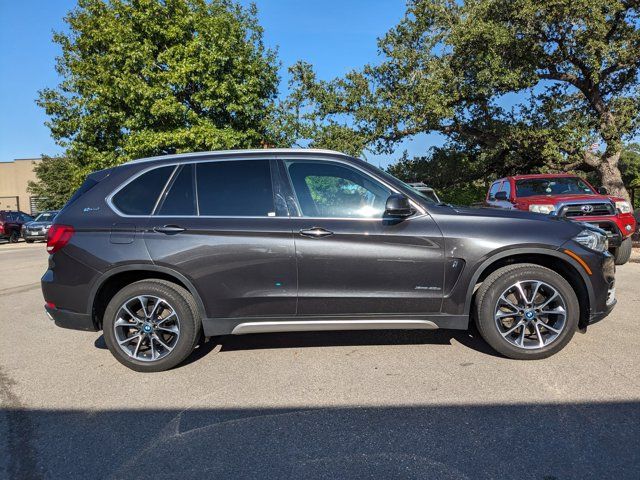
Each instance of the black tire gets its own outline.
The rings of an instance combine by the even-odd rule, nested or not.
[[[25,242],[29,244],[35,243],[34,242],[34,240],[30,239],[25,239]]]
[[[128,368],[140,372],[158,372],[170,369],[184,361],[193,351],[201,336],[201,318],[196,304],[192,296],[186,289],[168,281],[156,279],[137,281],[125,287],[114,296],[106,308],[103,320],[103,333],[106,345],[117,360]],[[165,356],[157,360],[147,361],[138,360],[126,354],[119,346],[114,329],[114,323],[121,306],[130,299],[144,295],[156,296],[166,300],[177,313],[179,320],[179,335],[173,349]]]
[[[533,264],[516,264],[500,268],[487,277],[478,290],[476,297],[476,324],[481,335],[491,347],[508,358],[524,360],[542,359],[553,355],[563,349],[569,342],[576,331],[579,319],[580,309],[576,294],[571,286],[562,276],[547,268]],[[495,315],[499,298],[508,288],[518,282],[539,281],[546,283],[558,292],[562,297],[566,306],[566,314],[564,327],[554,340],[541,348],[527,349],[514,345],[499,332]]]
[[[14,231],[13,231],[10,236],[9,241],[11,243],[18,243],[19,239],[19,235],[18,232]]]
[[[621,245],[613,250],[615,265],[622,265],[626,264],[629,260],[631,256],[632,250],[632,237],[628,237],[622,241]]]

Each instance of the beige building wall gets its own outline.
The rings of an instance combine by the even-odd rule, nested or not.
[[[34,171],[34,166],[42,160],[38,158],[34,159],[18,159],[7,162],[0,162],[0,210],[12,210],[19,209],[24,212],[31,213],[30,200],[31,194],[27,192],[27,187],[29,180],[37,180]]]

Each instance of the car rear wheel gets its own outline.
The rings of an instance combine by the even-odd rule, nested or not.
[[[19,236],[18,232],[14,231],[11,234],[9,239],[10,243],[17,243],[19,240]]]
[[[616,265],[622,265],[626,264],[629,260],[632,252],[632,237],[628,237],[624,240],[623,240],[620,246],[614,249],[613,253],[614,259]]]
[[[476,321],[480,332],[485,341],[501,354],[514,359],[540,359],[548,357],[556,353],[566,346],[573,336],[577,327],[579,316],[579,306],[576,294],[571,286],[562,276],[547,268],[532,264],[518,264],[500,268],[487,277],[477,292],[476,301]]]
[[[120,290],[109,303],[105,311],[103,326],[105,342],[111,352],[119,362],[133,370],[143,372],[155,372],[167,370],[181,363],[194,349],[200,337],[201,321],[194,299],[188,291],[177,285],[167,281],[154,279],[135,282]]]
[[[34,243],[34,240],[30,239],[25,239],[25,242],[29,244]]]

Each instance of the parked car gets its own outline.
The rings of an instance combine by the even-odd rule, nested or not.
[[[44,241],[58,211],[44,211],[37,215],[37,217],[32,221],[23,224],[21,231],[22,236],[28,244],[38,240]]]
[[[607,232],[609,248],[614,257],[617,265],[625,264],[630,258],[632,246],[632,238],[637,226],[631,205],[622,198],[609,195],[605,188],[596,189],[585,180],[575,175],[563,174],[538,174],[506,177],[493,182],[487,194],[485,202],[488,206],[507,209],[516,209],[566,218],[586,224],[591,224]]]
[[[421,182],[415,182],[407,184],[416,190],[421,194],[432,200],[436,203],[441,203],[441,201],[434,189]]]
[[[0,239],[10,240],[8,241],[14,243],[18,242],[21,234],[21,229],[24,223],[32,221],[33,217],[23,212],[19,211],[0,210]]]
[[[614,259],[606,249],[606,238],[598,229],[561,218],[516,211],[462,208],[435,203],[390,175],[361,160],[330,151],[285,149],[181,154],[138,160],[91,174],[56,218],[48,234],[49,268],[41,279],[46,311],[58,326],[93,331],[102,329],[107,346],[118,361],[137,371],[161,371],[179,364],[190,354],[201,337],[269,332],[382,329],[468,329],[472,312],[482,336],[499,353],[514,359],[543,359],[561,350],[578,330],[606,317],[615,305]]]

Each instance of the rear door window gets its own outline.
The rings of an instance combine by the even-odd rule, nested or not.
[[[199,214],[206,216],[235,216],[239,217],[248,216],[275,216],[274,200],[269,160],[247,160],[245,161],[223,161],[200,163],[196,163],[197,190]]]
[[[169,216],[192,216],[197,214],[196,207],[194,180],[194,165],[185,165],[175,177],[157,213],[158,215]]]
[[[150,215],[174,168],[174,166],[167,166],[154,169],[147,172],[136,178],[115,194],[112,199],[113,205],[122,213],[128,215]]]

